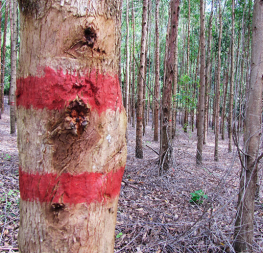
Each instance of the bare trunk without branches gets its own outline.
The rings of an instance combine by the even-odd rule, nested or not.
[[[263,16],[263,4],[261,0],[256,0],[254,4],[253,21],[252,49],[251,62],[251,75],[248,94],[248,99],[245,116],[244,151],[244,158],[241,163],[241,173],[239,194],[235,227],[234,247],[236,252],[252,252],[253,235],[254,209],[254,203],[256,188],[259,157],[259,151],[261,132],[262,95],[262,89],[263,83],[262,79],[263,71],[263,63],[262,59],[263,51],[263,45],[262,41],[263,37],[263,26],[262,22]]]
[[[75,252],[110,253],[114,251],[115,228],[118,198],[127,155],[125,133],[127,124],[125,110],[122,104],[122,98],[119,80],[120,12],[120,1],[116,0],[88,1],[73,0],[63,1],[42,1],[20,0],[21,28],[21,42],[19,75],[17,81],[18,141],[19,156],[20,206],[19,251],[23,253],[48,252]]]

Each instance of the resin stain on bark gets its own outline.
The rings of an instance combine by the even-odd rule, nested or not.
[[[57,122],[55,124],[49,132],[49,138],[56,138],[61,135],[70,133],[74,135],[80,136],[83,133],[87,126],[89,122],[89,116],[90,110],[87,106],[82,100],[77,97],[75,100],[70,102],[68,107],[66,109],[65,114],[62,114],[62,118]]]

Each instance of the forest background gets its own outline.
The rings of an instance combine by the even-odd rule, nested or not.
[[[160,129],[164,124],[163,108],[166,101],[162,99],[166,90],[167,66],[169,55],[169,32],[171,25],[170,1],[158,0],[154,1],[123,1],[122,8],[122,35],[120,67],[120,78],[124,104],[126,109],[129,125],[128,131],[136,126],[136,134],[131,137],[127,134],[128,144],[131,138],[136,138],[135,153],[136,158],[143,158],[143,152],[148,148],[159,155],[157,170],[160,177],[177,167],[173,140],[180,137],[188,138],[195,133],[198,125],[198,114],[199,110],[204,110],[202,129],[202,145],[207,143],[207,131],[211,131],[214,141],[213,160],[218,161],[225,158],[219,152],[219,139],[224,141],[230,154],[236,155],[243,161],[243,154],[241,150],[243,143],[244,124],[250,78],[252,37],[253,2],[249,0],[239,1],[206,1],[204,9],[205,66],[205,82],[202,84],[201,67],[202,52],[201,35],[201,26],[200,1],[181,1],[178,28],[178,33],[174,57],[173,80],[172,86],[169,92],[169,111],[164,128]],[[11,120],[11,132],[15,133],[15,114],[12,110],[15,87],[12,83],[15,79],[15,70],[16,63],[19,58],[19,10],[16,1],[14,3],[18,12],[9,12],[11,1],[1,1],[1,74],[2,94],[10,95]],[[155,140],[155,145],[145,144],[142,137],[147,134],[147,126],[152,129],[151,137]],[[221,250],[231,252],[235,240],[232,236],[228,244],[222,241]],[[147,12],[146,33],[142,35],[143,14],[143,3],[146,7]],[[262,248],[262,233],[257,241],[253,241],[254,252],[259,252]],[[202,157],[198,157],[203,148],[198,146],[198,142],[193,142],[197,147],[198,153],[194,155],[197,165],[202,164]],[[260,201],[260,187],[261,183],[258,176],[256,198],[261,208],[263,207]],[[196,191],[191,196],[196,196],[204,202],[207,195],[202,191]],[[200,89],[204,86],[204,109],[200,108]],[[142,37],[145,36],[145,51],[142,52]],[[144,62],[140,62],[142,53],[146,55]],[[166,136],[170,136],[166,141],[162,133],[167,130]],[[1,106],[4,107],[4,96],[1,96]],[[139,70],[142,65],[144,69],[143,76]],[[141,117],[135,112],[141,108]],[[169,144],[162,150],[164,141]],[[12,38],[15,42],[12,48]],[[138,88],[141,82],[143,87]]]

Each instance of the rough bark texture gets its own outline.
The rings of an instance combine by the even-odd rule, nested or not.
[[[218,48],[218,59],[217,78],[217,82],[215,98],[216,98],[215,105],[215,145],[214,156],[214,160],[217,161],[219,160],[218,155],[218,151],[219,133],[219,113],[220,95],[220,85],[221,67],[221,48],[222,30],[222,14],[221,9],[220,2],[218,3],[219,5],[219,29]]]
[[[136,147],[135,154],[137,158],[143,158],[142,134],[143,128],[143,97],[143,88],[144,84],[145,68],[146,51],[147,21],[147,12],[148,0],[143,0],[143,7],[142,22],[142,26],[141,47],[140,62],[138,78],[137,93],[137,114],[136,135]]]
[[[232,152],[232,134],[233,128],[232,130],[233,120],[233,105],[234,87],[234,31],[234,16],[235,2],[236,1],[232,0],[232,30],[231,41],[232,39],[231,48],[231,73],[230,88],[230,92],[229,97],[230,95],[229,104],[229,124],[228,128],[229,134],[229,142],[228,151],[231,152]]]
[[[224,83],[225,81],[224,88],[223,104],[222,111],[222,125],[221,123],[222,128],[221,133],[222,131],[222,140],[226,139],[225,138],[225,117],[226,101],[227,94],[228,84],[228,71],[229,67],[227,65],[227,68],[225,72],[225,78]]]
[[[176,40],[175,45],[176,46],[175,53],[175,58],[174,75],[173,92],[173,96],[172,107],[173,105],[172,112],[172,139],[176,138],[175,137],[176,129],[176,124],[177,108],[177,104],[176,106],[177,101],[176,97],[177,93],[178,83],[178,36],[176,36]]]
[[[171,141],[171,137],[168,130],[169,117],[171,108],[171,100],[172,84],[174,80],[175,52],[176,48],[175,43],[178,30],[179,8],[180,0],[171,0],[171,21],[170,25],[169,38],[167,60],[166,65],[165,86],[163,87],[162,106],[162,132],[160,146],[160,165],[163,170],[167,170],[169,168],[170,154],[169,156],[170,151],[169,142]]]
[[[11,0],[10,11],[10,17],[11,37],[11,73],[10,94],[10,132],[11,134],[15,133],[16,129],[15,121],[16,121],[15,97],[16,87],[16,71],[17,53],[16,49],[17,33],[17,4],[16,0]]]
[[[21,44],[19,76],[17,80],[18,143],[20,162],[20,190],[21,194],[20,211],[19,250],[24,253],[47,252],[113,252],[114,244],[114,236],[118,197],[123,173],[126,161],[126,145],[125,141],[126,119],[125,111],[123,107],[118,73],[119,67],[119,21],[120,1],[57,1],[30,1],[20,0],[21,26]]]
[[[204,122],[204,131],[203,144],[206,144],[207,138],[208,120],[208,109],[209,91],[208,93],[211,76],[210,74],[211,64],[211,47],[212,33],[212,29],[213,13],[214,1],[212,0],[211,6],[211,10],[210,14],[208,30],[208,40],[207,45],[208,43],[207,52],[206,70],[205,81],[205,103]]]
[[[204,9],[204,4],[203,0],[201,0],[200,3],[200,45],[201,43],[200,50],[200,64],[201,62],[200,69],[200,82],[199,93],[198,114],[197,135],[198,139],[197,146],[196,163],[201,165],[202,161],[203,140],[204,116],[204,112],[205,94],[205,30]]]
[[[130,56],[129,55],[130,51],[129,53],[129,0],[126,0],[126,77],[125,94],[125,104],[126,114],[128,118],[129,112],[129,91],[130,93],[129,86],[129,76],[130,78],[129,71],[130,64],[129,60]]]
[[[262,21],[263,17],[263,2],[260,0],[256,0],[254,4],[252,44],[251,67],[251,74],[245,118],[245,124],[244,141],[245,145],[244,150],[245,155],[241,169],[241,173],[240,186],[235,227],[235,238],[234,247],[236,252],[252,252],[253,235],[254,203],[257,179],[258,161],[258,153],[259,149],[261,132],[262,93],[263,77],[263,46],[262,42],[263,36],[263,25]]]
[[[160,68],[159,49],[159,0],[157,0],[156,3],[155,23],[155,34],[156,38],[155,45],[155,77],[154,96],[155,97],[154,104],[154,141],[158,141],[159,127],[159,95],[160,97],[159,92],[160,87],[159,86],[160,72]]]
[[[135,68],[136,70],[135,65],[135,20],[134,7],[134,3],[132,0],[132,21],[133,37],[132,58],[132,91],[131,108],[132,125],[134,128],[135,124]]]

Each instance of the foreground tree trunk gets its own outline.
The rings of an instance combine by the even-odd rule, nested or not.
[[[179,8],[180,0],[172,0],[170,4],[171,8],[171,21],[170,26],[169,37],[167,57],[166,67],[165,84],[163,88],[162,105],[162,126],[161,124],[162,132],[160,146],[160,164],[161,170],[168,170],[169,166],[170,156],[169,154],[171,150],[169,143],[171,141],[171,137],[168,130],[169,118],[171,107],[171,100],[172,84],[174,80],[175,66],[175,62],[176,38],[178,30]]]
[[[126,158],[126,145],[125,141],[126,117],[122,102],[118,73],[119,65],[119,51],[120,39],[119,35],[120,1],[90,1],[88,6],[88,1],[42,1],[20,0],[21,26],[21,43],[19,76],[17,80],[18,142],[20,161],[20,213],[19,250],[23,253],[48,252],[82,252],[101,253],[114,252],[114,236],[118,199]]]
[[[262,21],[263,17],[263,5],[261,0],[256,0],[254,4],[252,45],[251,66],[251,73],[245,119],[245,126],[244,139],[245,147],[244,154],[245,154],[241,169],[240,185],[235,228],[234,248],[236,252],[252,252],[253,235],[254,229],[253,230],[254,212],[254,203],[257,180],[259,148],[260,143],[261,129],[262,96],[262,87],[263,83],[262,79],[263,69],[263,63],[262,59],[263,51],[263,46],[262,42],[263,36],[263,25]]]
[[[138,78],[137,93],[137,114],[136,135],[136,145],[135,156],[142,159],[143,157],[142,135],[143,131],[143,112],[144,114],[143,107],[143,90],[144,82],[145,70],[146,48],[147,25],[147,12],[148,0],[143,0],[143,7],[142,22],[142,26],[141,47],[140,62]]]
[[[204,9],[204,1],[200,0],[200,53],[200,64],[201,62],[200,69],[200,83],[199,92],[198,109],[198,113],[197,134],[198,140],[197,144],[196,163],[201,165],[202,161],[203,140],[204,118],[205,94],[205,30]]]

